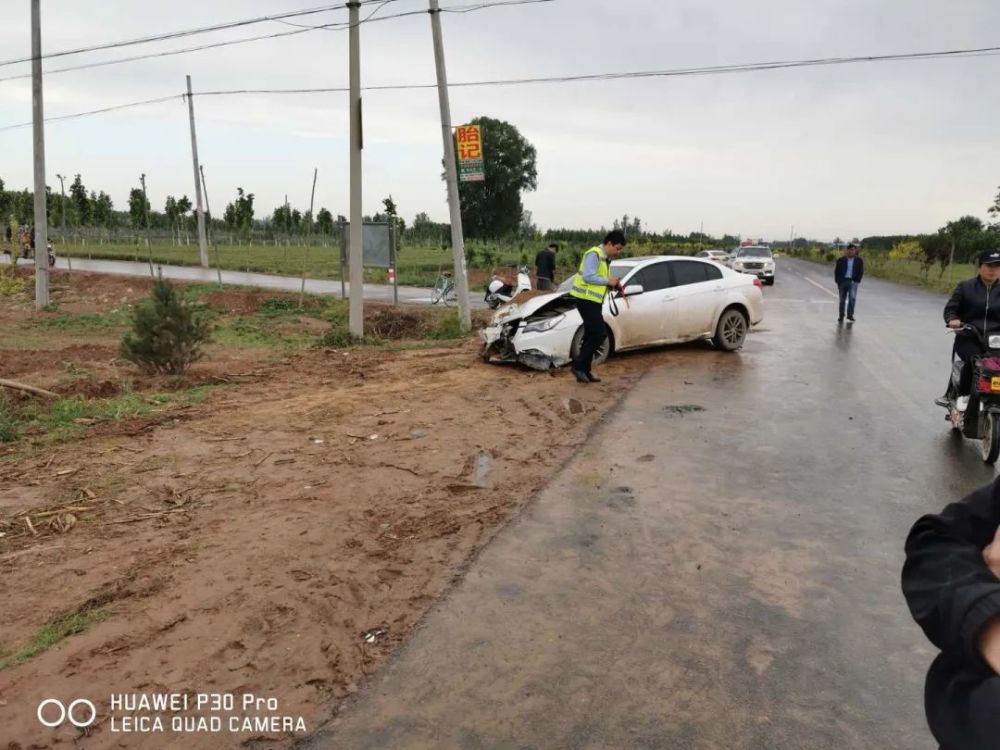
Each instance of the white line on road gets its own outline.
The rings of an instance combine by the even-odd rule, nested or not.
[[[802,277],[808,282],[821,290],[825,293],[835,298],[839,298],[837,294],[831,291],[824,286],[808,277],[807,275]]]

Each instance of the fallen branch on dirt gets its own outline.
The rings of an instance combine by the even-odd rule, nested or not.
[[[179,509],[169,510],[158,512],[145,514],[127,519],[116,520],[107,522],[101,525],[107,525],[124,524],[138,522],[164,516],[170,514],[182,512],[187,512],[188,508],[181,508]]]
[[[0,379],[0,387],[4,387],[54,399],[60,399],[59,395],[53,392],[15,381],[12,380]]]

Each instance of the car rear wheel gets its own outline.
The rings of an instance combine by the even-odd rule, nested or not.
[[[606,332],[605,337],[595,353],[593,361],[594,364],[601,364],[606,360],[610,353],[611,346],[610,341],[610,335]],[[582,345],[584,332],[582,325],[576,332],[572,341],[570,354],[571,358],[576,359]]]
[[[747,319],[741,311],[731,307],[723,313],[719,320],[713,341],[716,347],[725,351],[735,351],[741,348],[745,341],[749,326]]]
[[[773,286],[775,282],[775,278],[774,277],[770,277],[765,279],[765,284],[772,286]]]

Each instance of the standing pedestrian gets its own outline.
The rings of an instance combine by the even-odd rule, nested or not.
[[[558,251],[558,244],[554,243],[549,243],[547,247],[537,253],[535,258],[537,289],[541,291],[547,291],[552,289],[554,285],[556,261],[556,254]]]
[[[578,353],[571,365],[572,373],[580,383],[601,382],[591,371],[593,356],[607,335],[603,314],[604,301],[608,290],[618,288],[621,281],[610,273],[610,260],[618,256],[627,242],[622,230],[613,230],[605,236],[603,243],[586,251],[583,256],[570,293],[575,300],[583,325],[583,339]]]
[[[855,321],[854,313],[857,299],[858,287],[862,280],[864,272],[864,260],[858,256],[858,246],[854,243],[850,243],[845,250],[845,254],[838,259],[835,268],[835,279],[839,292],[839,314],[838,323],[843,323],[845,315],[845,301],[847,306],[846,312],[847,318],[851,323]]]

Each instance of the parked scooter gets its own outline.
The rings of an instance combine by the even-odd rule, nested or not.
[[[953,362],[950,386],[946,395],[948,414],[947,418],[954,429],[968,438],[980,441],[981,454],[985,463],[994,464],[1000,455],[1000,334],[984,335],[976,328],[967,324],[957,330],[978,339],[982,347],[982,354],[972,359],[972,392],[960,409],[958,392],[963,363],[956,358]]]
[[[494,272],[487,287],[484,299],[491,309],[496,309],[502,304],[508,303],[521,292],[531,290],[530,269],[526,266],[521,266],[518,270],[516,286],[512,285],[509,280]]]

